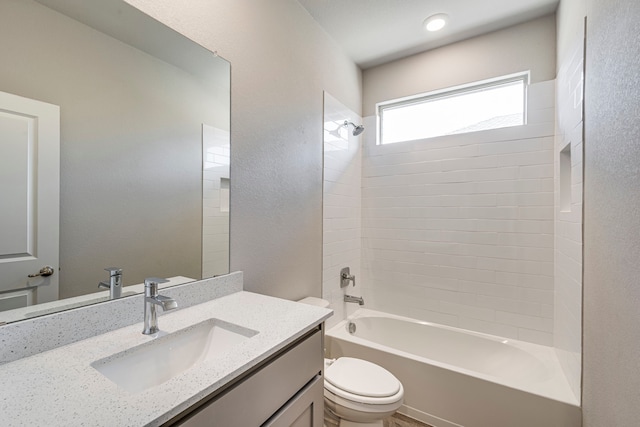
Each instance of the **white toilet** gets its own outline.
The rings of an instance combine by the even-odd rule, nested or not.
[[[325,427],[382,427],[382,420],[396,412],[402,404],[404,395],[404,390],[399,380],[387,370],[376,364],[360,359],[348,357],[343,357],[336,359],[325,359],[324,384],[325,416]],[[329,307],[329,301],[311,297],[298,301],[307,304]]]
[[[403,402],[404,390],[400,381],[387,370],[375,364],[364,360],[347,357],[342,357],[335,360],[325,359],[325,368],[324,394],[325,402],[325,417],[328,427],[332,420],[334,425],[342,427],[382,427],[382,420],[396,412]]]

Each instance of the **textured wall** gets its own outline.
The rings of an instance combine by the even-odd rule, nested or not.
[[[334,315],[327,323],[328,328],[342,320],[359,305],[345,303],[343,296],[347,294],[357,296],[361,296],[361,183],[362,157],[361,144],[362,136],[352,136],[352,127],[347,128],[342,125],[346,119],[360,125],[362,119],[355,113],[326,92],[324,102],[324,161],[323,216],[323,285],[322,294],[323,298],[329,300],[334,310]],[[350,267],[351,274],[356,276],[356,287],[340,288],[340,270],[344,267]]]
[[[329,91],[358,113],[361,105],[361,72],[295,0],[192,0],[179,7],[171,0],[127,0],[132,4],[219,54],[232,63],[231,269],[245,271],[245,289],[262,293],[294,299],[309,295],[321,296],[322,227],[322,136],[323,90]]]
[[[530,85],[528,101],[529,123],[524,126],[507,128],[378,146],[371,134],[366,135],[363,164],[363,259],[364,295],[370,307],[415,318],[548,345],[553,343],[553,174],[554,80]]]
[[[376,67],[365,70],[363,74],[363,116],[375,115],[375,104],[378,102],[421,93],[523,71],[530,70],[532,83],[555,79],[555,15],[550,15],[518,25],[456,43]]]
[[[584,280],[584,340],[583,407],[585,427],[619,426],[636,426],[640,417],[640,198],[640,123],[637,118],[640,107],[640,36],[637,24],[640,20],[640,3],[636,0],[587,0],[587,31],[585,109]]]

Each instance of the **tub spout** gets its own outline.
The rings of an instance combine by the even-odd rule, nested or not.
[[[349,295],[344,295],[344,302],[351,303],[357,303],[361,306],[365,305],[364,304],[364,301],[362,297],[358,297]]]

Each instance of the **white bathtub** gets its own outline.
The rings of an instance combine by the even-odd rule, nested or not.
[[[365,359],[383,366],[400,379],[405,389],[405,402],[400,412],[437,427],[580,427],[581,413],[577,399],[573,394],[562,372],[553,348],[528,343],[415,320],[361,308],[356,313],[326,332],[326,347],[330,357],[350,356]],[[354,335],[348,332],[349,321],[356,325]]]

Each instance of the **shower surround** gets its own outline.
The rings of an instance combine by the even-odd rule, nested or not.
[[[329,94],[324,92],[324,109],[323,142],[324,146],[323,189],[323,247],[322,296],[331,303],[335,315],[327,320],[327,327],[331,327],[356,310],[358,304],[346,304],[343,299],[345,294],[361,296],[361,188],[362,152],[361,147],[362,135],[353,135],[355,126],[344,126],[344,120],[361,124],[361,119],[358,115]],[[340,269],[349,266],[357,286],[340,287]]]
[[[348,220],[361,225],[361,269],[358,284],[367,308],[553,347],[576,399],[580,401],[582,316],[582,139],[584,25],[565,25],[572,33],[556,37],[556,15],[549,16],[364,71],[363,80],[363,105],[365,132],[362,137],[362,158],[353,157],[362,164],[361,218]],[[527,102],[528,124],[523,126],[376,147],[375,103],[521,71],[530,70],[531,81]],[[351,307],[335,314],[333,322]],[[338,210],[331,221],[340,220]],[[560,22],[570,14],[559,14]],[[349,164],[337,166],[351,171]]]
[[[423,320],[545,345],[553,345],[554,287],[554,148],[555,80],[529,85],[527,102],[528,118],[527,125],[380,146],[376,145],[374,132],[365,133],[362,178],[362,254],[363,294],[369,308]],[[365,127],[375,127],[375,117],[367,117]]]

